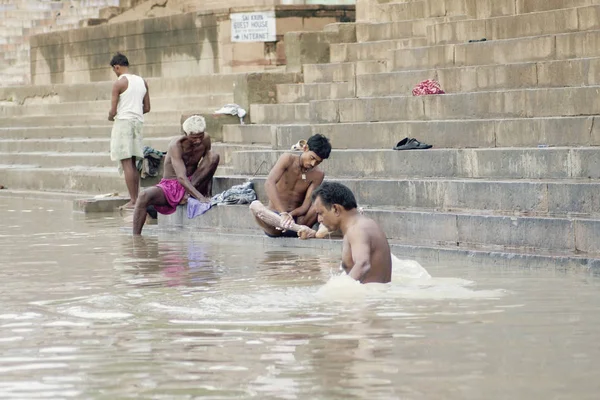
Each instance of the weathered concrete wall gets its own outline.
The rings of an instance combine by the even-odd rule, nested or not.
[[[285,65],[284,36],[286,32],[297,30],[321,30],[324,26],[333,22],[346,22],[354,20],[354,6],[316,6],[274,6],[277,21],[277,42],[232,43],[230,36],[231,29],[229,17],[230,12],[249,12],[258,10],[254,8],[231,9],[223,12],[191,13],[83,28],[70,31],[34,36],[31,42],[31,75],[33,84],[78,83],[111,80],[114,76],[108,64],[113,54],[119,50],[129,58],[133,72],[146,77],[173,77],[206,74],[269,70]]]

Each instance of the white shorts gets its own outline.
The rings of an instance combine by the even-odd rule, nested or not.
[[[144,158],[143,147],[143,136],[142,134],[143,122],[134,119],[126,120],[120,120],[116,119],[113,124],[111,135],[110,148],[111,161],[118,161],[134,157],[139,158]]]

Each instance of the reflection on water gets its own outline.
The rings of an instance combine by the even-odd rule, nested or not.
[[[596,399],[598,388],[595,369],[600,350],[596,336],[600,319],[596,310],[600,297],[598,277],[548,271],[427,265],[432,277],[410,275],[414,264],[400,264],[390,285],[359,285],[338,273],[338,251],[270,248],[228,241],[207,243],[149,229],[149,236],[133,239],[115,214],[90,217],[71,213],[70,203],[0,199],[4,219],[0,228],[2,288],[0,292],[0,399],[114,399],[137,398],[170,399],[366,399]]]

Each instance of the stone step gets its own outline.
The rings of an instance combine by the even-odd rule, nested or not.
[[[413,20],[425,18],[425,1],[413,1],[411,2],[392,2],[385,4],[382,8],[383,11],[377,20],[383,22],[391,22]]]
[[[529,13],[545,11],[568,8],[576,7],[580,7],[592,5],[600,4],[600,1],[596,0],[521,0],[521,4],[520,12],[525,13]]]
[[[75,109],[81,114],[90,115],[107,115],[110,105],[110,100],[100,100],[96,101],[86,101],[42,104],[14,105],[0,108],[0,116],[8,117],[13,116],[57,115],[72,114]],[[223,104],[233,103],[233,94],[211,94],[207,95],[168,97],[161,97],[151,98],[152,113],[159,111],[167,111],[177,113],[195,107],[203,109],[211,109],[214,111],[222,107]]]
[[[294,103],[292,104],[252,104],[250,107],[250,112],[251,120],[253,124],[275,123],[279,124],[294,123],[304,123],[309,122],[310,118],[309,113],[309,103]]]
[[[59,150],[35,151],[35,147],[31,149],[26,148],[17,152],[0,152],[0,156],[3,164],[14,165],[26,165],[50,168],[66,168],[75,166],[92,167],[110,167],[116,165],[110,158],[109,149],[109,140],[103,142],[99,141],[94,141],[89,143],[90,147],[81,152],[64,150],[59,143],[48,143],[49,149],[51,145]],[[256,151],[260,149],[269,150],[269,147],[250,145],[235,145],[219,143],[212,143],[212,150],[221,156],[220,164],[227,165],[231,164],[233,153],[237,151]],[[165,152],[171,139],[167,138],[159,141],[155,141],[144,143]],[[2,147],[8,147],[6,143],[2,143]],[[75,146],[77,144],[71,143],[65,145]]]
[[[414,178],[537,179],[600,179],[599,147],[583,147],[579,148],[561,147],[559,148],[505,148],[483,149],[433,149],[416,151],[402,151],[370,149],[335,150],[321,166],[327,176],[344,178],[385,178],[389,179]],[[272,151],[236,152],[233,156],[234,173],[240,175],[267,174],[283,152],[279,150]]]
[[[587,31],[543,36],[469,43],[440,45],[409,49],[393,50],[393,62],[390,66],[391,71],[444,68],[481,65],[501,65],[513,63],[562,60],[600,57],[600,29]]]
[[[506,16],[486,19],[478,19],[446,22],[433,25],[428,29],[428,39],[430,44],[463,43],[473,39],[487,38],[487,40],[496,40],[574,32],[596,29],[600,29],[600,6],[589,6],[577,8],[570,8],[510,16]]]
[[[353,80],[349,82],[315,83],[309,84],[283,84],[277,85],[277,95],[278,103],[305,103],[311,100],[336,99],[355,97],[355,85]]]
[[[389,239],[413,245],[444,245],[473,249],[537,251],[547,251],[556,254],[567,254],[586,253],[596,256],[600,250],[596,238],[600,229],[600,221],[595,219],[521,217],[471,214],[467,213],[448,213],[371,208],[365,210],[365,214],[379,223]],[[176,213],[166,217],[160,216],[160,225],[181,226],[194,230],[218,227],[223,230],[232,229],[245,231],[260,232],[246,204],[238,206],[216,206],[201,217],[189,220],[185,215],[185,207],[180,207]]]
[[[428,42],[426,37],[409,38],[393,40],[386,40],[358,43],[352,43],[330,44],[330,60],[332,63],[387,59],[391,57],[390,51],[399,49],[403,49],[424,46],[426,46]]]
[[[33,103],[56,102],[71,102],[105,100],[110,101],[113,81],[86,83],[46,85],[28,85],[5,87],[0,87],[0,102],[13,102],[20,105]],[[163,97],[173,98],[177,96],[194,96],[214,94],[231,94],[234,90],[236,80],[244,74],[214,74],[172,78],[146,78],[150,91],[151,99]]]
[[[75,139],[88,138],[109,138],[111,133],[111,123],[101,124],[103,125],[84,125],[64,126],[58,125],[54,126],[42,127],[38,126],[17,128],[7,127],[0,128],[0,136],[4,139],[50,139],[71,138]],[[180,124],[168,124],[164,125],[156,124],[144,124],[143,131],[144,138],[175,136],[181,132]]]
[[[559,117],[555,118],[486,119],[464,120],[408,121],[345,123],[287,126],[271,128],[275,133],[275,139],[270,142],[277,149],[289,149],[291,145],[316,133],[320,133],[328,137],[334,149],[391,149],[404,137],[415,138],[436,148],[477,148],[557,146],[600,146],[600,129],[595,117]],[[238,128],[245,135],[245,125]]]
[[[103,138],[77,138],[55,139],[0,139],[0,152],[4,153],[8,153],[16,155],[21,152],[26,153],[34,153],[38,152],[42,154],[45,152],[52,153],[97,153],[108,154],[110,146],[110,137]],[[154,148],[158,150],[165,151],[173,137],[144,138],[144,144]],[[40,163],[43,163],[43,157],[40,157]],[[29,161],[24,164],[32,164]]]
[[[448,16],[450,17],[427,18],[418,20],[394,22],[362,23],[356,23],[356,36],[358,42],[368,42],[384,40],[409,38],[416,37],[425,37],[427,34],[427,27],[433,24],[461,20],[467,18],[464,16]]]
[[[20,166],[0,165],[0,172],[2,176],[3,183],[6,187],[31,190],[42,190],[64,192],[74,192],[96,194],[118,192],[123,193],[127,192],[124,179],[119,175],[115,166],[108,168],[90,168],[82,167],[60,168],[38,168],[34,166],[18,165]]]
[[[76,126],[85,125],[112,126],[112,122],[107,119],[108,109],[105,114],[82,114],[42,115],[20,116],[0,118],[0,127],[29,127],[52,126]],[[182,110],[180,111],[152,111],[144,116],[145,124],[166,124],[170,125],[180,123],[181,115],[187,112]],[[208,118],[212,116],[214,109],[210,108],[205,110],[197,109],[193,111],[206,117],[208,122]]]
[[[409,94],[417,83],[427,79],[434,79],[440,82],[442,88],[448,93],[482,91],[527,88],[560,87],[574,87],[600,85],[600,58],[586,58],[566,60],[522,63],[499,65],[489,65],[445,68],[360,75],[356,77],[356,97],[370,97]]]
[[[393,207],[404,210],[457,211],[496,214],[504,213],[509,216],[568,217],[600,217],[600,181],[579,181],[491,180],[425,179],[347,179],[325,177],[329,181],[339,182],[350,188],[355,195],[359,205],[368,205],[372,207]],[[230,187],[243,182],[248,178],[243,176],[220,176],[214,180],[220,182],[222,187]],[[266,201],[267,197],[264,187],[266,176],[257,176],[252,178],[259,199]]]
[[[484,119],[493,118],[497,119],[566,116],[595,115],[600,113],[600,86],[589,86],[591,87],[534,89],[449,94],[433,96],[399,96],[313,101],[309,103],[310,108],[309,115],[311,123],[362,122],[418,120],[463,119],[477,118]],[[273,108],[272,113],[278,114]]]
[[[369,61],[364,61],[340,63],[318,64],[303,64],[304,83],[316,83],[345,82],[354,81],[355,76],[365,74],[370,74],[388,72],[388,60],[371,60]]]

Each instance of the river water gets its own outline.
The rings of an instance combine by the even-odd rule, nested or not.
[[[600,279],[590,273],[566,273],[545,269],[508,269],[454,265],[424,265],[433,278],[409,279],[396,271],[392,285],[359,285],[338,275],[339,251],[269,247],[230,240],[207,242],[147,227],[143,239],[134,240],[118,215],[85,216],[71,212],[70,202],[1,198],[0,252],[2,284],[0,291],[0,399],[8,399],[382,399],[597,399],[600,386],[597,369],[600,364]],[[408,262],[401,265],[410,270],[419,266]]]

